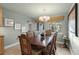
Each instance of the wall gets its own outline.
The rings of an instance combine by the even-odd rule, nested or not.
[[[69,37],[70,43],[69,47],[71,52],[71,54],[75,55],[79,55],[79,36],[77,37],[71,32],[69,32]],[[78,20],[79,18],[79,3],[78,5]],[[79,19],[78,21],[78,28],[79,26]]]
[[[64,14],[59,14],[59,15],[64,15],[65,16],[63,20],[59,21],[57,23],[61,23],[63,25],[64,29],[60,33],[58,33],[57,38],[58,38],[58,41],[62,42],[62,43],[65,43],[63,42],[64,40],[63,40],[63,34],[65,35],[68,36],[68,19],[67,19],[67,13]],[[47,29],[49,29],[49,24],[48,23],[45,23],[44,27],[46,31]],[[56,16],[56,15],[53,15],[53,16]],[[56,30],[57,28],[55,29]],[[56,26],[54,25],[54,26]],[[62,33],[64,33],[62,34]]]
[[[21,32],[21,30],[15,30],[15,28],[13,27],[7,27],[3,26],[5,27],[0,27],[2,30],[2,35],[4,35],[4,45],[6,46],[17,42],[18,41],[17,37]],[[4,14],[4,19],[7,18],[13,19],[15,23],[19,23],[23,25],[21,26],[26,26],[27,31],[28,29],[28,25],[26,21],[29,20],[31,20],[25,16],[27,15],[22,15],[18,13],[4,8],[4,12],[3,10]]]
[[[6,46],[14,43],[18,41],[17,37],[21,32],[21,30],[15,30],[14,27],[0,27],[1,30],[2,28],[2,31],[1,31],[5,37],[4,38],[4,45]],[[26,30],[28,31],[28,25],[29,23],[25,21],[30,20],[32,19],[29,18],[25,16],[27,15],[22,15],[18,13],[4,8],[4,19],[7,18],[12,18],[13,19],[15,23],[21,23],[23,25],[21,26],[26,26]],[[65,14],[65,19],[62,21],[61,22],[64,26],[65,29],[62,31],[65,32],[65,35],[67,35],[67,18]],[[36,30],[36,28],[34,28],[36,25],[34,25],[33,29],[34,30]],[[46,24],[45,28],[47,29],[48,27]],[[61,41],[63,41],[62,39]]]
[[[70,48],[71,54],[75,55],[79,55],[79,38],[77,37],[72,33],[69,34],[70,44]]]
[[[56,23],[61,23],[63,25],[64,29],[60,31],[62,32],[58,33],[57,38],[59,39],[57,40],[63,43],[64,43],[63,36],[64,33],[64,35],[68,36],[68,24],[67,13],[63,14],[65,16],[64,19]],[[46,22],[44,26],[45,30],[49,29],[49,24],[47,23]],[[57,29],[56,27],[55,31]],[[60,15],[61,15],[61,14],[60,13]],[[56,15],[55,14],[55,16],[56,16]],[[54,26],[55,26],[55,25],[54,24]],[[62,33],[63,33],[63,34],[62,34]]]
[[[61,23],[63,25],[63,29],[59,32],[57,36],[58,40],[59,41],[63,43],[64,43],[63,36],[65,36],[63,35],[68,36],[68,22],[67,15],[66,13],[64,20],[62,20],[59,22],[57,23]]]

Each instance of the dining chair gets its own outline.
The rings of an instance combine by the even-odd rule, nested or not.
[[[50,50],[49,54],[51,55],[51,54],[55,55],[56,49],[56,40],[57,34],[55,34],[53,38],[50,46]]]
[[[33,40],[35,37],[35,33],[32,31],[28,31],[30,32],[26,32],[27,36],[31,39]]]
[[[48,55],[53,55],[51,54],[55,55],[56,49],[56,33],[53,38],[52,39],[52,40],[48,46],[43,50],[43,54]]]
[[[31,49],[30,43],[28,39],[26,41],[26,36],[23,34],[22,33],[20,37],[19,35],[19,38],[21,50],[22,55],[28,55],[32,54]]]
[[[48,29],[50,30],[46,30],[46,32],[45,30],[46,36],[50,36],[52,31],[53,30]]]
[[[22,55],[38,55],[39,54],[40,56],[41,52],[42,51],[36,51],[32,50],[30,41],[29,40],[28,36],[24,35],[26,34],[21,34],[21,36],[18,36],[19,38],[21,50]]]

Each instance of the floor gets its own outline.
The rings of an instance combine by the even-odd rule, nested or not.
[[[16,46],[9,48],[5,50],[5,55],[21,55],[20,48],[19,44],[18,46],[17,44]],[[58,43],[57,44],[57,48],[56,55],[71,55],[69,49],[65,48],[62,47],[62,44]]]
[[[57,48],[56,55],[71,55],[71,54],[68,48],[64,48],[63,49],[62,44],[57,44]]]
[[[21,53],[20,46],[18,45],[15,46],[7,49],[5,49],[5,53],[3,54],[8,55],[21,55]]]

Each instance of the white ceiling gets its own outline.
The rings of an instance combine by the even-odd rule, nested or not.
[[[43,15],[53,16],[54,15],[59,15],[63,14],[63,15],[67,13],[68,13],[69,9],[70,8],[72,4],[70,3],[6,3],[2,4],[4,8],[10,9],[11,10],[25,15],[29,17],[33,18]]]

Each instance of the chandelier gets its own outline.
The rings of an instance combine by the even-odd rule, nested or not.
[[[50,20],[50,17],[48,16],[40,16],[39,19],[39,21],[46,21]]]

